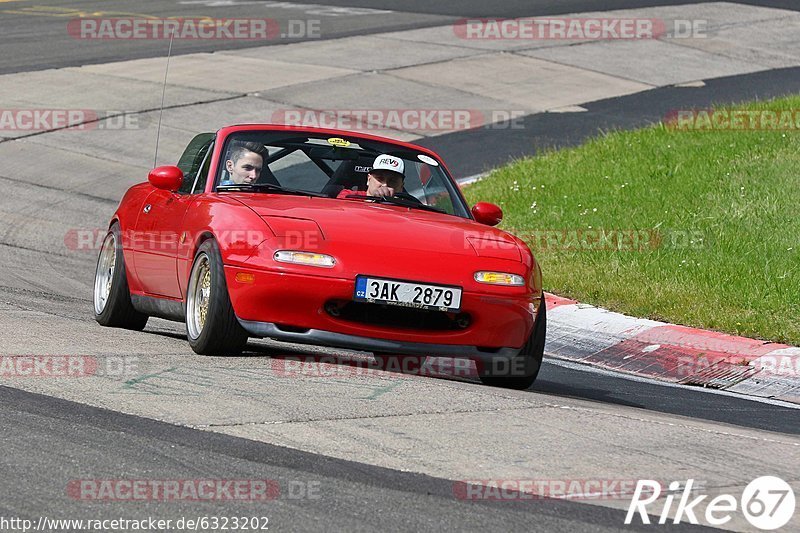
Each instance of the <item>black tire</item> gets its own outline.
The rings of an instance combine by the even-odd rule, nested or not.
[[[507,367],[503,365],[505,372],[500,372],[499,375],[494,375],[491,368],[484,368],[480,374],[480,380],[484,385],[520,390],[528,389],[536,380],[543,360],[546,334],[546,306],[543,298],[538,312],[534,328],[530,337],[517,356],[511,361],[510,369],[520,368],[524,370],[517,375],[508,375]]]
[[[247,344],[248,335],[238,321],[232,307],[226,283],[221,255],[216,241],[210,239],[203,242],[197,251],[190,276],[186,297],[186,327],[188,342],[195,353],[202,355],[220,356],[227,355],[232,356],[240,354]],[[200,319],[193,314],[195,307],[202,308],[195,300],[199,297],[196,291],[197,283],[202,283],[208,267],[209,297],[206,305],[204,319]]]
[[[95,276],[93,299],[95,320],[100,324],[107,327],[114,327],[140,331],[144,328],[148,320],[148,315],[138,312],[132,305],[128,283],[121,238],[121,234],[118,223],[114,223],[109,229],[98,257]],[[113,257],[113,264],[109,263]]]

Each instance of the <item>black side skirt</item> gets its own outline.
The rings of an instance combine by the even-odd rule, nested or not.
[[[151,316],[179,322],[185,322],[185,306],[183,302],[179,301],[148,296],[136,295],[131,295],[131,301],[134,308],[140,312]]]

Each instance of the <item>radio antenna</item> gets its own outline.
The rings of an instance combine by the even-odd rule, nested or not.
[[[174,36],[174,28],[170,34],[170,39],[167,59],[165,71],[164,81],[162,89],[161,103],[160,107],[158,124],[153,168],[157,167],[157,160],[160,135],[160,131],[163,114],[163,110],[165,101],[165,94],[167,83],[167,79]]]

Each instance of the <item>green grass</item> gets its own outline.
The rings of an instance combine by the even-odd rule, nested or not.
[[[576,148],[551,152],[497,169],[487,178],[464,190],[471,204],[482,199],[502,206],[505,218],[500,227],[525,238],[541,265],[547,291],[633,315],[785,343],[800,345],[800,131],[677,131],[661,125],[637,131],[609,133]],[[575,248],[540,232],[551,230],[585,231],[590,230],[654,230],[661,238],[660,244],[639,249]],[[736,107],[749,109],[800,110],[800,96]]]

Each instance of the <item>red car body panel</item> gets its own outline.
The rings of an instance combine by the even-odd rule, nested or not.
[[[538,305],[543,301],[539,268],[525,243],[508,233],[462,217],[363,201],[247,192],[214,192],[214,172],[220,163],[225,137],[234,132],[263,130],[290,131],[378,141],[427,154],[441,162],[436,153],[415,145],[360,133],[271,125],[242,125],[219,129],[210,162],[211,173],[203,194],[188,195],[157,189],[148,183],[136,185],[126,193],[114,217],[121,226],[130,294],[183,302],[195,253],[203,239],[216,238],[222,256],[229,294],[235,314],[240,320],[281,324],[291,328],[323,330],[360,337],[386,339],[414,343],[520,348],[531,335]],[[363,323],[336,317],[325,311],[328,303],[353,301],[356,275],[363,275],[462,287],[461,312],[470,317],[469,327],[457,330],[422,330]],[[335,267],[325,268],[275,262],[273,255],[277,249],[304,250],[335,256]],[[495,286],[478,283],[473,277],[477,270],[506,272],[522,276],[527,285],[518,287]]]
[[[165,190],[155,189],[145,200],[146,205],[150,206],[148,214],[139,213],[136,231],[142,242],[133,248],[133,262],[143,292],[167,298],[182,298],[182,293],[177,278],[175,247],[172,243],[177,243],[179,232],[190,204],[194,203],[194,199],[188,195],[179,195]]]

